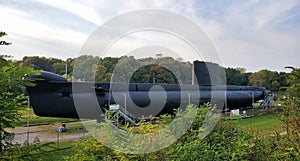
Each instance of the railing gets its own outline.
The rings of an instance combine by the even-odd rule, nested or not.
[[[118,117],[119,115],[123,117],[125,120],[129,122],[133,125],[135,125],[137,120],[134,116],[127,111],[121,106],[118,104],[113,104],[109,106],[109,110],[111,111],[115,111],[116,112],[114,116],[112,117],[117,120],[118,123],[119,121],[119,117]]]
[[[259,107],[262,108],[264,108],[271,107],[274,99],[274,94],[270,94],[266,95],[264,99],[261,103]]]

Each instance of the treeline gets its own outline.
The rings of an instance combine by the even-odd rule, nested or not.
[[[49,71],[61,75],[66,76],[70,79],[74,79],[79,81],[116,82],[147,83],[191,83],[192,75],[191,63],[169,57],[151,58],[136,59],[131,56],[123,56],[119,58],[108,57],[102,58],[96,56],[84,55],[77,58],[68,58],[67,60],[63,60],[55,58],[50,58],[34,56],[30,57],[24,57],[21,62],[26,66],[34,68],[32,69]],[[229,68],[224,68],[226,75],[226,83],[229,85],[238,85],[266,87],[266,88],[276,92],[285,90],[290,85],[287,79],[290,73],[271,71],[266,69],[251,73],[247,72],[245,68]],[[75,66],[76,70],[73,70]]]
[[[287,87],[291,86],[287,80],[288,76],[289,78],[289,73],[282,72],[272,71],[265,69],[261,70],[257,72],[249,73],[251,72],[244,72],[247,71],[243,68],[225,68],[226,76],[226,81],[228,85],[245,85],[252,86],[265,87],[275,92],[281,91],[285,91]]]
[[[179,60],[176,60],[170,57],[136,59],[131,56],[123,56],[119,58],[115,58],[109,57],[101,58],[97,56],[84,55],[77,58],[72,59],[62,60],[54,58],[48,58],[35,56],[31,57],[25,57],[19,62],[27,66],[34,68],[32,69],[49,71],[63,76],[68,76],[69,79],[74,79],[80,81],[87,81],[108,82],[112,81],[117,82],[148,83],[191,83],[192,73],[191,67],[189,62],[183,62]]]

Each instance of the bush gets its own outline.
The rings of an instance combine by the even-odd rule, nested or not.
[[[184,135],[173,144],[166,148],[152,153],[138,154],[124,153],[112,150],[106,147],[92,138],[88,138],[87,140],[80,143],[74,148],[76,155],[65,159],[72,160],[300,160],[299,151],[299,115],[299,107],[292,110],[283,109],[282,115],[284,116],[288,115],[288,117],[282,117],[289,123],[284,126],[290,130],[290,132],[283,134],[277,131],[272,134],[259,131],[255,129],[249,130],[245,130],[235,125],[234,122],[229,120],[226,121],[220,120],[211,133],[201,140],[198,135],[203,132],[202,124],[208,111],[211,106],[208,104],[197,109],[197,115],[193,123]],[[125,129],[127,128],[135,133],[150,133],[162,128],[167,124],[170,123],[170,116],[164,116],[157,122],[159,123],[153,125],[149,122],[141,122],[138,127],[120,127]],[[291,108],[290,105],[284,108]]]

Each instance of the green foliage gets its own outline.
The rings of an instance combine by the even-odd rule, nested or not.
[[[139,154],[123,153],[109,149],[92,138],[88,138],[86,141],[79,143],[74,149],[76,154],[65,159],[70,160],[297,160],[300,158],[299,143],[299,131],[300,127],[299,120],[299,108],[294,108],[280,114],[288,115],[288,117],[283,117],[283,120],[288,120],[289,124],[284,126],[292,129],[287,134],[283,134],[275,129],[269,129],[270,132],[266,132],[253,128],[244,129],[237,125],[237,122],[247,120],[238,120],[220,121],[209,135],[203,139],[201,139],[197,135],[203,131],[202,125],[211,104],[206,104],[197,110],[197,115],[192,125],[183,136],[174,143],[168,147],[159,151],[145,154]],[[135,127],[129,127],[121,126],[118,128],[126,129],[134,133],[152,133],[165,127],[165,125],[170,124],[172,117],[169,115],[162,115],[155,125],[148,122],[141,122]],[[120,142],[116,142],[115,145],[121,147]],[[107,135],[108,139],[111,135]],[[293,108],[290,106],[286,108]]]
[[[66,63],[64,62],[56,62],[58,63],[53,63],[52,67],[52,71],[57,74],[61,75],[65,74],[66,67]]]
[[[287,87],[288,85],[287,79],[288,75],[288,73],[283,72],[279,72],[277,80],[280,85],[280,87]]]
[[[131,77],[134,71],[135,71],[140,68],[140,64],[133,56],[127,57],[128,56],[125,56],[121,57],[114,70],[113,73],[112,81],[115,82],[122,82],[129,83]]]
[[[280,83],[278,82],[279,76],[279,74],[277,72],[271,71],[264,69],[266,70],[260,70],[259,72],[251,73],[249,77],[249,84],[253,86],[264,87],[273,91],[278,91],[280,87]]]
[[[36,70],[42,70],[52,72],[57,74],[62,75],[66,74],[66,64],[67,66],[67,71],[68,75],[72,72],[75,59],[68,58],[66,61],[64,61],[60,59],[54,58],[50,58],[35,56],[25,56],[22,61],[19,61],[24,64],[24,66],[30,67]]]
[[[161,57],[157,58],[149,58],[139,59],[138,61],[141,63],[142,67],[153,64],[159,65],[160,66],[171,72],[176,78],[177,79],[176,82],[182,83],[191,84],[192,78],[192,70],[189,62],[184,62],[179,59],[176,60],[171,57]],[[170,76],[169,80],[171,78]],[[151,82],[153,82],[152,80]],[[168,75],[168,72],[167,73]]]
[[[31,57],[24,57],[22,63],[23,61],[24,66],[27,66],[32,68],[36,70],[39,70],[52,71],[52,65],[55,63],[51,62],[51,58],[48,58],[50,59],[43,57],[33,56]]]
[[[247,158],[247,150],[249,139],[249,135],[247,135],[233,126],[232,124],[228,124],[224,122],[219,123],[219,124],[211,134],[204,139],[200,139],[196,136],[202,132],[202,123],[208,110],[210,105],[206,104],[197,110],[198,114],[189,130],[182,137],[169,147],[156,152],[145,154],[137,154],[123,153],[111,150],[95,140],[90,138],[83,142],[78,144],[74,149],[76,154],[66,159],[71,160],[140,160],[208,160],[239,160]],[[165,127],[165,125],[170,123],[170,115],[164,115],[155,125],[148,122],[140,122],[136,128],[129,128],[130,131],[136,133],[151,133]],[[115,146],[121,146],[120,143],[115,142]],[[110,135],[107,135],[108,138]]]
[[[25,67],[21,64],[16,64],[10,61],[5,61],[0,68],[0,78],[1,76],[0,83],[0,151],[4,150],[10,145],[9,142],[11,141],[8,133],[3,129],[8,128],[13,128],[18,120],[19,116],[18,109],[27,107],[27,98],[23,93],[26,86],[34,85],[30,82],[30,78],[25,75],[32,74],[38,74],[38,72],[28,67]]]
[[[245,73],[245,69],[243,68],[227,68],[225,69],[226,75],[226,81],[227,85],[248,85],[248,74]]]
[[[76,143],[71,142],[65,143],[60,143],[60,145],[58,149],[56,143],[52,142],[47,143],[43,144],[37,142],[29,146],[17,145],[14,146],[8,150],[4,152],[2,156],[0,156],[0,160],[18,160],[32,161],[30,160],[39,161],[52,161],[54,160],[59,161],[64,160],[64,156],[68,155],[69,156],[73,155],[72,147],[74,147]]]
[[[4,41],[1,40],[0,43],[0,45],[10,45],[12,43]],[[8,35],[4,32],[0,31],[0,37],[1,37]]]
[[[111,75],[107,73],[106,74],[106,69],[103,65],[99,64],[98,63],[96,70],[95,81],[98,82],[109,82],[111,77]]]
[[[295,69],[289,74],[288,78],[288,82],[290,85],[290,87],[288,88],[288,92],[292,98],[293,97],[294,97],[298,99],[299,100],[300,96],[300,68],[296,69]],[[298,101],[298,106],[299,104],[299,103]]]
[[[268,111],[267,110],[267,114],[260,114],[262,113],[257,114],[256,113],[254,117],[246,118],[248,119],[235,120],[231,120],[234,124],[246,132],[250,133],[251,134],[254,129],[253,128],[258,131],[262,134],[266,134],[270,135],[273,134],[274,129],[279,131],[282,130],[282,126],[284,125],[283,121],[277,116],[276,117],[276,113],[268,114],[272,112]]]
[[[0,159],[7,160],[25,160],[26,157],[26,160],[41,160],[38,158],[33,157],[35,156],[30,156],[30,154],[42,153],[41,152],[41,148],[42,148],[50,144],[54,144],[53,143],[49,143],[47,144],[42,145],[36,144],[31,145],[33,146],[22,147],[22,145],[16,145],[4,152],[0,158]]]
[[[103,145],[99,143],[91,137],[88,138],[82,142],[77,142],[73,148],[76,152],[73,156],[64,158],[67,160],[81,161],[86,160],[113,160],[113,158],[112,157],[114,152],[110,149]]]
[[[94,74],[97,68],[97,66],[100,60],[100,58],[96,56],[96,57],[91,56],[87,55],[82,55],[84,56],[77,57],[75,63],[76,61],[76,70],[73,71],[73,77],[75,80],[86,81],[93,81],[95,76]]]
[[[210,103],[200,107],[197,112],[197,115],[191,127],[184,136],[183,136],[174,144],[167,148],[167,154],[168,160],[243,160],[247,159],[247,149],[249,142],[250,136],[230,122],[220,121],[211,133],[203,139],[199,139],[198,135],[203,132],[202,125],[204,120],[207,113],[211,107]]]
[[[17,111],[21,114],[21,116],[19,120],[15,125],[18,126],[22,126],[27,125],[28,117],[28,109],[30,113],[30,124],[33,125],[41,125],[58,124],[72,122],[76,122],[80,120],[76,119],[68,118],[64,118],[46,117],[42,117],[35,115],[32,108],[25,108]]]
[[[99,64],[100,64],[105,67],[106,70],[105,73],[113,73],[114,70],[116,65],[120,59],[121,58],[104,57],[106,58],[101,59]]]
[[[224,122],[220,122],[212,132],[204,139],[195,138],[191,140],[185,140],[184,143],[179,146],[176,144],[169,148],[172,153],[170,155],[170,159],[179,160],[243,160],[247,159],[247,148],[249,144],[249,136],[242,131],[235,127],[231,124]]]
[[[95,77],[97,81],[101,80],[106,81],[110,81],[112,76],[114,82],[129,82],[150,83],[154,82],[159,83],[165,83],[163,82],[171,83],[175,83],[179,82],[186,83],[191,83],[191,69],[189,63],[185,63],[178,60],[174,60],[173,58],[165,57],[155,59],[153,58],[136,59],[132,56],[126,57],[128,56],[124,56],[120,58],[112,58],[108,57],[106,58],[100,59],[97,69],[96,75]],[[154,81],[154,74],[156,79]]]
[[[140,68],[136,71],[135,71],[133,75],[130,79],[130,83],[155,83],[172,84],[178,84],[178,82],[175,76],[172,72],[167,69],[163,67],[158,65],[150,64],[151,65],[146,65]]]

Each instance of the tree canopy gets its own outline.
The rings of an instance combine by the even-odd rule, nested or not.
[[[287,80],[290,85],[290,87],[288,89],[289,94],[293,97],[295,97],[299,99],[300,97],[300,68],[295,68],[289,75]]]
[[[38,72],[29,67],[24,67],[22,63],[16,63],[5,58],[11,58],[2,54],[0,57],[0,116],[0,154],[10,143],[10,136],[12,136],[3,129],[10,128],[14,127],[19,118],[19,108],[26,107],[27,103],[27,99],[24,93],[25,86],[29,86],[33,84],[30,82],[31,78],[27,75],[34,74],[38,74]],[[10,45],[7,43],[3,43],[3,40],[0,45]],[[7,35],[1,32],[0,36]]]
[[[149,65],[156,65],[162,67],[162,69],[170,72],[157,73],[156,79],[155,83],[174,83],[174,79],[168,74],[172,73],[176,78],[178,83],[191,84],[192,80],[192,71],[191,64],[180,59],[176,59],[169,57],[145,58],[137,59],[132,56],[123,56],[118,58],[114,57],[108,57],[102,58],[95,56],[87,55],[83,55],[77,58],[68,58],[67,60],[63,60],[54,58],[49,58],[36,56],[26,57],[20,62],[27,66],[35,69],[48,71],[65,76],[66,72],[66,67],[67,65],[69,80],[73,75],[73,79],[78,81],[115,82],[129,82],[150,83],[154,83],[153,79],[155,70],[159,71],[159,69],[150,67]],[[247,72],[245,68],[219,67],[225,69],[226,77],[226,85],[243,85],[265,87],[275,92],[286,89],[291,84],[287,80],[287,78],[290,73],[271,71],[266,69],[251,73]],[[76,71],[72,70],[76,62]],[[146,70],[150,70],[147,73]],[[1,57],[0,62],[1,64]]]
[[[249,78],[248,74],[245,73],[245,69],[243,68],[227,68],[225,69],[226,73],[226,81],[228,85],[248,85],[249,80],[248,76]]]

